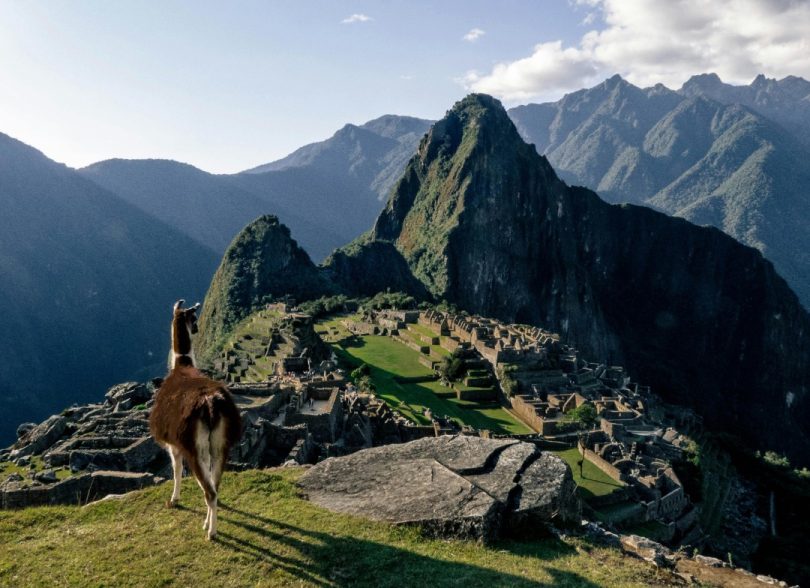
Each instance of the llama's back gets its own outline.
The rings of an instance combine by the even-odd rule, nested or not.
[[[187,453],[193,453],[195,446],[195,435],[199,434],[198,428],[201,426],[210,431],[222,426],[226,447],[229,448],[238,442],[241,436],[241,417],[230,393],[224,385],[204,377],[188,377],[179,370],[174,370],[165,380],[158,391],[150,416],[150,427],[152,434],[157,442],[175,446]]]

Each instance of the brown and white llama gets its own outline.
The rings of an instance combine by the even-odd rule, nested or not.
[[[150,428],[155,440],[166,448],[171,458],[174,478],[173,492],[168,506],[176,505],[179,498],[184,459],[203,492],[208,511],[203,526],[209,539],[216,537],[217,515],[217,494],[221,477],[230,449],[241,438],[241,420],[239,412],[225,384],[212,380],[197,370],[192,350],[191,335],[197,332],[197,311],[199,304],[183,310],[184,300],[180,300],[173,306],[171,371],[159,388],[150,416]]]

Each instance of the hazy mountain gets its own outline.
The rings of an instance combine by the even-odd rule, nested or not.
[[[543,156],[523,142],[499,102],[487,96],[472,95],[460,102],[424,138],[363,246],[347,248],[347,255],[357,257],[348,267],[361,267],[369,242],[392,243],[434,298],[450,300],[466,310],[507,320],[542,325],[560,332],[590,357],[626,364],[634,375],[671,401],[694,406],[711,426],[733,431],[761,447],[784,451],[803,463],[810,461],[810,366],[807,352],[810,335],[810,318],[788,286],[758,251],[743,245],[714,228],[699,227],[644,207],[608,204],[588,189],[566,187]]]
[[[70,404],[100,399],[109,384],[161,372],[165,368],[172,303],[181,296],[191,300],[202,296],[216,264],[216,256],[172,227],[144,213],[69,168],[48,159],[42,153],[0,133],[0,309],[0,358],[0,446],[11,442],[16,425],[25,420],[38,420]]]
[[[114,159],[100,162],[79,170],[83,175],[120,196],[132,204],[180,230],[220,256],[234,236],[249,222],[268,211],[269,206],[267,201],[237,187],[225,180],[186,164],[167,160],[131,160]]]
[[[762,114],[780,110],[754,90],[762,81],[743,88],[706,83],[717,76],[694,77],[679,94],[660,85],[642,90],[616,76],[595,87],[570,94],[555,103],[521,106],[509,111],[521,135],[545,155],[567,182],[591,187],[608,201],[644,204],[697,223],[714,225],[735,238],[762,251],[810,308],[810,224],[803,219],[810,218],[810,173],[805,162],[810,160],[810,152],[792,132]],[[779,82],[769,81],[763,86],[786,89],[779,94],[798,96],[808,81],[787,78]],[[726,99],[749,96],[750,108],[736,104],[723,104],[698,89],[704,87],[713,88]]]
[[[314,259],[321,260],[337,247],[353,239],[367,229],[381,209],[390,189],[401,173],[419,141],[429,127],[430,121],[409,117],[387,115],[358,126],[349,123],[325,141],[304,146],[281,160],[261,166],[231,177],[235,184],[244,189],[274,201],[307,217],[312,222],[325,230],[317,241],[300,232],[294,219],[288,219],[282,212],[278,213]]]
[[[353,239],[368,228],[382,207],[385,198],[431,122],[411,117],[387,115],[358,126],[346,125],[327,140],[302,147],[283,159],[235,175],[214,175],[182,163],[164,160],[110,160],[97,163],[78,171],[146,212],[164,220],[220,255],[239,231],[256,218],[265,214],[276,214],[293,230],[301,244],[314,259],[321,260],[337,247]]]
[[[724,104],[740,104],[784,126],[806,144],[810,145],[810,82],[798,76],[788,76],[780,80],[770,79],[761,74],[748,86],[736,86],[723,83],[716,73],[692,76],[678,92],[686,96],[702,95]]]

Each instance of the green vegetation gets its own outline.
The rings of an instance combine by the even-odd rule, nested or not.
[[[376,394],[387,402],[391,407],[418,424],[430,424],[430,420],[423,414],[427,407],[433,415],[450,417],[462,424],[499,433],[525,434],[533,431],[498,404],[467,402],[458,400],[453,390],[435,380],[435,375],[430,369],[419,362],[420,353],[389,337],[371,335],[359,337],[351,335],[340,323],[350,317],[343,316],[320,321],[315,330],[331,345],[339,359],[350,371],[364,364],[368,365],[371,380],[376,388]]]
[[[509,397],[514,396],[518,391],[518,382],[510,375],[517,370],[517,366],[509,364],[498,366],[497,371],[497,375],[504,393]]]
[[[598,421],[596,409],[592,403],[585,403],[569,411],[565,416],[571,421],[579,423],[582,428],[592,428]]]
[[[615,491],[624,487],[622,483],[612,479],[589,461],[583,459],[577,448],[573,448],[561,451],[555,451],[555,453],[565,460],[571,468],[576,483],[579,488],[580,495],[585,499],[593,497],[605,496]],[[580,462],[583,466],[580,470]]]
[[[398,587],[404,585],[447,586],[584,586],[607,585],[621,587],[669,584],[669,576],[634,558],[622,556],[619,551],[571,539],[561,541],[551,538],[528,541],[503,541],[489,547],[470,541],[424,539],[416,528],[405,528],[329,512],[298,498],[293,483],[301,470],[287,469],[226,473],[222,483],[218,540],[208,543],[201,528],[205,508],[198,487],[188,479],[184,482],[180,508],[167,509],[164,505],[171,488],[166,484],[131,494],[122,499],[97,503],[87,507],[46,507],[0,512],[0,586],[74,585],[79,586],[274,586],[281,585]]]
[[[200,334],[196,342],[198,357],[201,362],[208,362],[218,352],[228,335],[239,322],[277,297],[289,294],[299,302],[331,294],[331,287],[321,275],[304,250],[292,239],[289,229],[274,216],[265,215],[252,222],[238,234],[226,251],[207,292],[199,325]]]
[[[369,299],[365,300],[361,303],[361,308],[366,310],[399,309],[412,309],[416,308],[416,301],[414,297],[401,292],[379,292]]]
[[[439,375],[446,381],[453,382],[462,376],[465,370],[463,361],[457,352],[453,354],[445,357],[439,367]]]
[[[41,456],[32,456],[29,465],[22,467],[12,462],[6,461],[0,461],[0,480],[5,480],[10,474],[18,474],[24,478],[26,482],[31,482],[27,475],[31,472],[39,473],[47,469],[44,464]],[[70,477],[71,473],[69,469],[60,467],[53,470],[58,480],[61,480]]]
[[[356,305],[357,301],[341,294],[333,296],[324,296],[320,298],[303,302],[298,305],[299,310],[316,318],[337,312],[341,312],[345,310],[348,305]]]

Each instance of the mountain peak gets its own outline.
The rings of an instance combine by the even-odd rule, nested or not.
[[[680,91],[685,94],[690,95],[698,91],[705,91],[717,88],[723,86],[724,84],[719,76],[715,73],[706,73],[692,76],[683,84]]]

